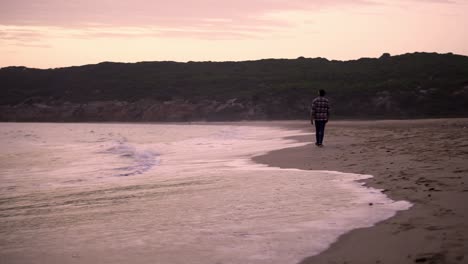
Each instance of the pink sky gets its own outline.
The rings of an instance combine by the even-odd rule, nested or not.
[[[87,64],[105,61],[117,61],[128,62],[166,60],[185,61],[203,61],[247,60],[267,58],[326,57],[330,59],[355,59],[361,57],[376,57],[385,52],[396,54],[418,51],[451,52],[468,56],[468,0],[282,0],[244,0],[230,1],[208,0],[99,0],[0,0],[0,46],[2,53],[0,67],[15,65],[44,68]]]

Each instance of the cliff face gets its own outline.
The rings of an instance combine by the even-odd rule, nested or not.
[[[309,117],[309,96],[305,96],[291,103],[283,98],[271,98],[262,102],[242,101],[234,98],[225,101],[207,100],[207,99],[195,102],[181,100],[159,101],[151,99],[138,100],[134,102],[118,101],[93,101],[86,103],[75,103],[41,99],[31,100],[22,104],[0,106],[0,121],[19,122],[85,122],[104,121],[137,122],[170,122],[193,121],[221,121],[254,120],[305,119]],[[419,91],[419,95],[410,94],[406,95],[399,95],[403,98],[397,98],[388,92],[380,92],[371,97],[359,98],[351,98],[341,101],[331,97],[332,114],[333,118],[408,118],[468,116],[468,85],[462,89],[446,95],[439,100],[443,101],[453,99],[453,109],[442,102],[433,103],[439,99],[425,90]],[[458,106],[465,103],[465,109]],[[336,115],[336,112],[345,114]]]
[[[269,109],[275,106],[274,102],[270,105],[258,104],[256,105],[251,102],[237,102],[237,99],[231,99],[223,102],[206,100],[194,103],[180,100],[172,101],[141,100],[136,102],[114,101],[97,101],[81,104],[66,102],[58,102],[21,104],[10,106],[0,106],[0,121],[22,121],[31,122],[35,121],[64,122],[96,121],[163,122],[168,121],[172,122],[185,121],[223,121],[246,120],[289,119],[306,117],[308,113],[308,106],[303,104],[291,109]]]
[[[362,59],[354,61],[329,61],[325,59],[267,60],[240,62],[192,62],[186,63],[164,62],[151,62],[127,64],[121,63],[105,63],[75,67],[43,70],[20,67],[9,67],[0,69],[0,121],[59,121],[68,122],[91,121],[180,121],[203,120],[209,121],[238,120],[297,119],[308,118],[309,104],[319,89],[326,89],[332,104],[332,116],[346,118],[395,118],[468,116],[468,57],[450,54],[415,53],[396,56],[383,56],[378,59]]]

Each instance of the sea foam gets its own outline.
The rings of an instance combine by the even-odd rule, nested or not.
[[[368,227],[412,206],[407,202],[391,200],[378,190],[364,186],[358,181],[372,176],[330,171],[315,171],[269,167],[251,162],[252,157],[277,149],[307,145],[287,138],[304,132],[274,127],[232,124],[228,125],[193,124],[189,125],[136,124],[0,124],[1,161],[0,180],[0,244],[9,246],[0,248],[0,257],[10,263],[29,263],[38,260],[45,263],[56,261],[66,263],[75,261],[71,256],[76,256],[84,263],[295,263],[306,257],[323,251],[341,235],[355,228]],[[18,137],[15,132],[20,130],[35,137]]]

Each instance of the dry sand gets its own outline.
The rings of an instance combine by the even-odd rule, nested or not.
[[[312,144],[302,147],[279,150],[254,158],[256,162],[287,168],[295,168],[315,170],[331,170],[375,175],[375,177],[364,181],[370,186],[381,189],[394,200],[407,200],[415,204],[410,210],[400,212],[394,217],[380,223],[373,227],[351,231],[343,236],[327,250],[321,254],[304,259],[300,264],[313,263],[389,263],[393,264],[406,263],[468,263],[468,119],[434,119],[428,120],[385,121],[334,121],[327,125],[324,143],[325,147],[319,148]],[[304,122],[282,124],[290,128],[298,128],[313,132],[312,126]],[[314,142],[316,138],[312,135],[296,137],[297,140]]]

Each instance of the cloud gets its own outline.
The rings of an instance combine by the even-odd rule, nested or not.
[[[193,25],[193,23],[201,23],[209,21],[216,24],[244,23],[248,22],[256,24],[260,23],[268,25],[271,21],[261,21],[256,19],[272,12],[296,10],[311,10],[329,6],[344,5],[369,4],[374,2],[370,0],[319,0],[315,1],[305,0],[244,0],[230,1],[208,0],[119,0],[102,0],[98,1],[88,0],[65,1],[61,0],[0,0],[1,10],[7,10],[0,18],[0,24],[7,25],[32,25],[55,26],[82,26],[88,24],[99,24],[111,26],[170,26]]]
[[[38,30],[33,28],[23,27],[10,27],[0,26],[0,45],[19,47],[18,46],[26,47],[45,48],[51,47],[43,41],[47,38],[47,37],[42,30]]]
[[[153,37],[160,38],[192,38],[213,40],[228,39],[238,39],[257,38],[259,34],[252,30],[232,29],[226,30],[222,30],[198,28],[185,27],[183,28],[168,28],[146,27],[142,28],[122,27],[115,28],[111,27],[96,27],[94,28],[88,28],[81,30],[77,30],[72,33],[70,32],[69,36],[79,39],[90,39],[113,38],[120,38],[124,39],[131,38],[149,38]]]
[[[11,40],[32,41],[36,41],[40,40],[43,36],[43,34],[34,30],[22,28],[7,29],[3,28],[5,29],[0,29],[0,39],[5,40]]]
[[[210,0],[75,0],[66,1],[62,0],[0,0],[0,8],[4,11],[0,17],[0,25],[7,26],[21,26],[30,32],[10,31],[1,35],[1,39],[14,38],[28,41],[28,34],[38,38],[43,34],[40,30],[53,28],[52,32],[47,32],[48,35],[61,35],[67,34],[81,38],[115,38],[138,37],[182,37],[210,39],[260,38],[267,34],[273,34],[288,30],[294,26],[294,20],[286,16],[275,16],[276,13],[301,12],[308,12],[312,13],[325,9],[340,7],[351,8],[387,4],[389,1],[377,0],[234,0],[230,1]],[[452,3],[456,0],[410,0],[416,2]],[[63,29],[61,33],[54,32],[61,28]],[[79,32],[72,31],[68,29],[79,29]]]
[[[440,4],[455,4],[459,3],[459,1],[453,0],[414,0],[412,1],[419,2],[435,3]]]

